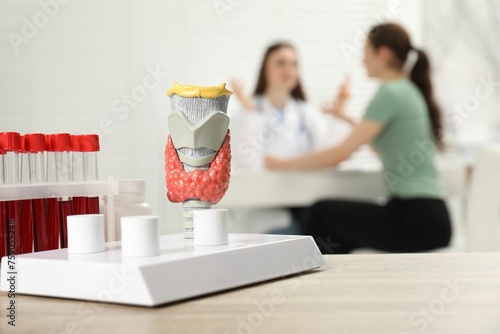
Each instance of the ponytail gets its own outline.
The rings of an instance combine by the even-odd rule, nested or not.
[[[430,77],[430,65],[428,57],[424,51],[412,47],[409,36],[405,30],[400,25],[392,23],[385,23],[374,26],[368,34],[368,41],[377,49],[382,46],[388,47],[394,54],[392,65],[397,68],[409,73],[409,77],[420,90],[426,102],[431,123],[431,127],[433,136],[436,146],[440,149],[444,149],[443,138],[443,125],[440,110],[433,96],[433,92]]]
[[[443,138],[443,127],[440,109],[439,108],[434,98],[430,76],[430,64],[427,55],[423,50],[413,48],[418,54],[416,61],[410,73],[410,78],[419,89],[421,92],[426,102],[431,123],[432,131],[436,146],[440,149],[444,149]]]

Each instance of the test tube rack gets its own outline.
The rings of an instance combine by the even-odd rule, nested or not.
[[[183,233],[160,236],[160,255],[148,257],[134,258],[121,257],[121,241],[107,242],[105,251],[91,254],[70,254],[67,249],[61,249],[28,254],[16,255],[14,260],[2,257],[0,279],[0,290],[22,294],[144,306],[151,307],[226,290],[304,272],[323,266],[325,261],[311,236],[299,236],[252,234],[229,234],[229,244],[220,246],[205,246],[185,247]],[[113,213],[114,197],[118,191],[117,183],[112,181],[95,181],[93,182],[78,182],[10,185],[0,187],[0,201],[68,196],[107,196],[108,213]],[[114,235],[114,224],[108,224],[108,235]],[[109,217],[110,221],[114,221],[114,217]]]
[[[70,182],[52,182],[38,183],[4,184],[0,185],[0,201],[4,201],[48,198],[69,197],[86,196],[84,197],[102,196],[106,196],[107,200],[107,206],[108,220],[114,223],[114,195],[118,195],[118,185],[117,181],[72,181]],[[114,236],[114,224],[108,224],[108,236]]]

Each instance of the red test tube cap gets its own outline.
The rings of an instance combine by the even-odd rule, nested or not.
[[[80,138],[79,148],[80,152],[97,152],[100,150],[99,137],[97,134],[87,134],[85,135],[81,135]]]
[[[18,152],[21,148],[21,137],[19,133],[17,132],[1,132],[0,135],[0,152],[4,153],[7,152],[13,152],[11,151]]]
[[[19,153],[26,153],[25,138],[25,136],[24,135],[20,135],[20,144]]]
[[[71,151],[76,152],[80,151],[79,150],[80,144],[80,140],[79,135],[72,135],[70,136],[71,146]]]
[[[35,153],[42,152],[46,150],[46,138],[44,134],[38,133],[35,133],[31,134],[25,134],[24,137],[25,147],[25,151],[31,153]]]
[[[45,134],[45,143],[46,151],[52,151],[51,146],[52,148],[51,137],[52,139],[52,134]]]
[[[70,151],[71,149],[71,143],[70,134],[68,133],[59,133],[57,134],[52,134],[51,137],[51,151],[57,152],[61,152]]]

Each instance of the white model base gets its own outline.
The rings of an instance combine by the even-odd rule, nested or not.
[[[183,234],[161,236],[160,242],[161,254],[157,256],[138,258],[122,258],[120,242],[107,243],[105,252],[86,254],[68,254],[67,249],[56,250],[16,256],[13,264],[9,263],[7,257],[2,258],[0,291],[10,291],[15,285],[15,293],[145,306],[154,306],[225,290],[293,274],[320,267],[325,263],[313,239],[308,236],[265,235],[251,234],[229,234],[229,245],[219,246],[197,246],[193,248],[185,248]]]

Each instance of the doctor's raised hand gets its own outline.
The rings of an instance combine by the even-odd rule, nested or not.
[[[244,81],[238,78],[231,78],[230,81],[230,86],[234,94],[243,106],[247,111],[255,111],[255,105],[251,97],[246,94],[244,90]]]

